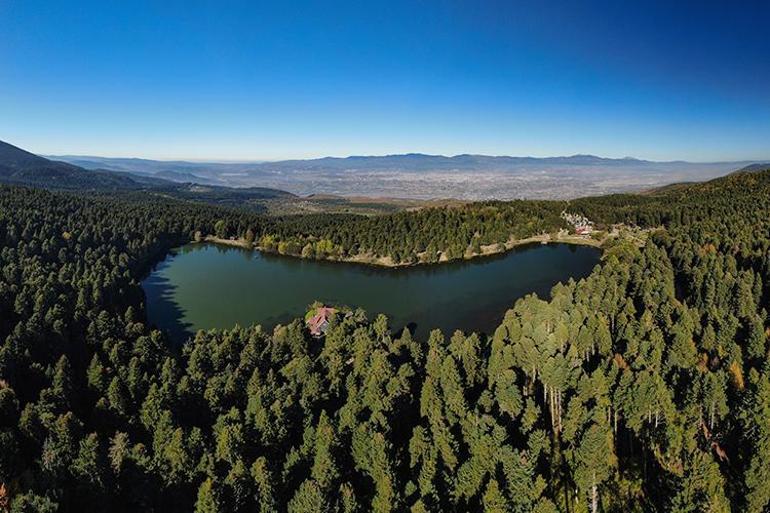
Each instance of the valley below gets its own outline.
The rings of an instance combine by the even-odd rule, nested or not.
[[[448,156],[416,154],[379,156],[326,157],[317,159],[268,162],[193,162],[75,156],[58,156],[52,158],[93,170],[107,170],[181,183],[196,183],[203,186],[221,186],[238,188],[257,187],[276,189],[289,192],[318,207],[328,207],[329,195],[339,202],[344,198],[369,198],[380,204],[392,202],[380,198],[398,198],[404,200],[420,201],[453,198],[459,200],[565,199],[605,194],[640,191],[678,182],[705,181],[749,165],[750,161],[698,163],[680,161],[659,162],[629,158],[617,159],[583,155],[544,158],[473,155]]]

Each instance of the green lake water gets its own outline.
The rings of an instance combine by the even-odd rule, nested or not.
[[[452,263],[396,269],[387,269],[361,265],[317,261],[263,254],[255,251],[210,244],[191,244],[172,251],[164,261],[160,262],[142,283],[147,298],[146,305],[150,322],[168,331],[174,340],[181,341],[198,329],[229,328],[237,324],[244,326],[256,323],[271,331],[275,325],[303,316],[309,304],[317,300],[330,304],[364,308],[372,319],[378,313],[386,314],[394,331],[408,325],[417,337],[424,338],[431,329],[440,327],[448,336],[456,329],[492,333],[516,299],[533,292],[546,299],[552,286],[571,277],[577,280],[588,275],[600,259],[600,251],[590,247],[559,244],[522,246],[502,255]]]

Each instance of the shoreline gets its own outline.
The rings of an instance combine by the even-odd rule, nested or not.
[[[481,246],[481,253],[467,254],[460,258],[448,259],[443,253],[436,262],[394,263],[390,257],[373,257],[369,255],[356,255],[351,257],[335,258],[311,258],[265,250],[255,243],[250,244],[244,239],[223,239],[212,235],[208,235],[198,240],[190,240],[191,244],[210,243],[256,251],[264,254],[275,255],[306,260],[313,260],[340,263],[348,263],[368,265],[376,267],[394,269],[441,264],[474,260],[479,258],[497,256],[519,247],[532,244],[565,244],[594,247],[600,249],[604,242],[613,237],[606,236],[600,240],[576,235],[563,235],[552,238],[550,234],[542,234],[522,239],[510,239],[504,243],[500,243],[491,245]],[[499,249],[500,244],[504,247]]]

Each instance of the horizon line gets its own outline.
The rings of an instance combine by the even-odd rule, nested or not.
[[[694,164],[721,164],[744,163],[770,163],[770,157],[757,159],[748,158],[717,160],[692,160],[682,159],[656,160],[630,156],[616,157],[598,155],[590,153],[578,153],[567,155],[548,155],[544,156],[476,153],[459,153],[451,155],[436,153],[409,152],[401,153],[369,154],[351,154],[344,156],[326,154],[320,156],[294,157],[274,159],[258,158],[239,159],[217,158],[158,157],[115,155],[101,155],[72,153],[58,154],[40,153],[36,154],[49,159],[64,158],[97,158],[110,159],[143,160],[161,162],[184,162],[204,164],[252,164],[277,163],[291,161],[307,161],[329,159],[372,158],[400,157],[405,156],[419,156],[443,158],[472,157],[531,159],[549,159],[587,157],[609,160],[622,161],[634,161],[661,164],[681,163]]]

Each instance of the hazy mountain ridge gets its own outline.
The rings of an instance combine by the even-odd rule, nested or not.
[[[0,182],[11,184],[65,190],[124,191],[143,191],[160,194],[182,199],[234,206],[250,207],[257,211],[265,210],[259,202],[263,200],[296,198],[293,194],[284,191],[261,187],[249,187],[233,188],[167,180],[156,175],[137,173],[124,170],[85,169],[77,165],[48,159],[34,154],[0,140]]]
[[[618,192],[643,191],[673,183],[710,180],[750,165],[751,161],[700,163],[681,161],[658,162],[629,157],[609,158],[583,154],[552,157],[527,157],[462,154],[451,156],[409,153],[379,156],[326,157],[304,160],[297,159],[272,162],[209,162],[159,161],[143,159],[66,156],[56,158],[89,166],[155,176],[181,182],[188,181],[234,187],[262,186],[291,192],[300,196],[321,195],[385,197],[415,199],[457,198],[467,200],[492,199],[561,199]]]
[[[746,166],[735,171],[733,174],[748,173],[755,173],[770,169],[770,161],[766,162],[759,162],[752,164]]]
[[[568,156],[542,157],[521,156],[495,156],[479,154],[461,154],[450,156],[414,153],[383,155],[355,155],[344,157],[329,156],[311,159],[294,159],[275,161],[233,162],[198,162],[178,160],[157,160],[137,158],[86,156],[66,155],[49,157],[92,169],[99,168],[147,173],[156,173],[162,171],[169,171],[194,173],[203,170],[222,169],[246,171],[271,170],[327,170],[396,169],[404,171],[478,169],[501,169],[512,168],[528,165],[559,165],[572,166],[589,165],[622,166],[645,165],[696,165],[685,161],[657,162],[630,157],[618,158],[609,158],[586,154],[579,154]]]
[[[46,159],[0,140],[0,181],[8,183],[66,189],[128,189],[139,188],[143,186],[141,182],[125,174],[98,170],[87,170],[69,163]]]
[[[388,169],[396,166],[409,170],[432,169],[467,169],[504,167],[513,167],[530,164],[591,165],[602,165],[609,164],[626,165],[636,163],[649,162],[632,158],[615,159],[581,154],[569,156],[543,157],[495,156],[477,154],[461,154],[453,156],[435,155],[416,153],[376,156],[325,157],[316,159],[300,160],[291,160],[261,163],[260,167],[264,168],[285,167],[312,169],[323,168],[356,169],[362,166],[369,169]]]

